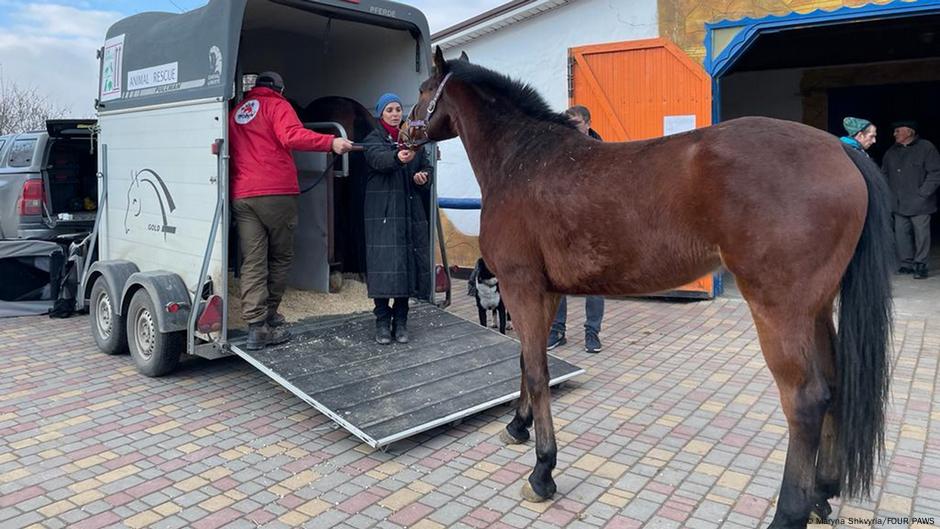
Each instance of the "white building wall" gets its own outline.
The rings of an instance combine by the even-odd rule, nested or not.
[[[446,55],[449,59],[458,57],[461,52],[466,52],[472,62],[524,81],[536,88],[551,106],[560,112],[568,107],[567,72],[568,48],[586,45],[654,38],[658,36],[657,0],[575,0],[569,4],[500,29],[462,45],[447,50]],[[438,192],[440,197],[480,198],[479,188],[460,140],[455,139],[440,143],[442,157],[438,164]],[[469,235],[479,235],[479,211],[443,210],[457,229]]]

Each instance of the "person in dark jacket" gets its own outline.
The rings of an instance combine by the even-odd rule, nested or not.
[[[381,127],[372,132],[364,141],[366,148],[364,155],[370,170],[367,179],[364,205],[368,296],[374,299],[376,322],[376,341],[380,344],[390,344],[392,339],[399,343],[407,343],[409,339],[407,327],[409,297],[429,298],[431,282],[428,215],[424,204],[432,176],[431,167],[422,148],[416,151],[398,148],[398,137],[403,111],[400,97],[392,93],[385,93],[377,100],[376,109]],[[394,300],[394,305],[390,308],[390,300]]]
[[[243,260],[240,270],[240,286],[242,317],[249,325],[247,349],[256,350],[290,340],[290,333],[284,326],[285,320],[277,311],[285,290],[293,256],[294,228],[297,223],[299,186],[292,151],[332,151],[338,154],[348,152],[353,146],[348,140],[318,133],[305,129],[290,104],[283,96],[284,84],[280,74],[266,71],[258,76],[255,87],[247,93],[243,102],[231,112],[229,119],[230,150],[231,154],[230,183],[232,215],[236,222]]]
[[[876,143],[877,129],[874,124],[864,118],[847,117],[843,119],[843,126],[847,133],[847,135],[839,138],[842,142],[859,151],[864,152]]]
[[[584,347],[586,352],[597,353],[602,350],[602,345],[599,339],[599,334],[604,313],[604,298],[600,296],[585,296],[585,332]],[[567,342],[566,337],[567,302],[565,296],[561,296],[558,310],[552,323],[546,349],[551,350]],[[600,135],[591,128],[591,118],[590,111],[584,106],[578,105],[567,109],[565,113],[577,129],[583,134],[587,135],[596,140],[603,141]]]
[[[901,263],[898,273],[913,273],[915,279],[925,279],[928,275],[927,264],[931,239],[930,229],[931,215],[937,211],[937,191],[940,186],[940,154],[932,143],[917,136],[917,124],[911,120],[893,123],[895,143],[885,154],[882,168],[894,196],[894,226],[897,251]]]

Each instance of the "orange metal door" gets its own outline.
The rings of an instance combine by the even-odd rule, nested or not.
[[[607,141],[627,141],[661,137],[669,128],[679,127],[677,131],[691,127],[703,127],[711,124],[711,80],[701,66],[690,59],[683,51],[666,39],[652,39],[576,47],[569,50],[570,77],[569,82],[569,104],[584,105],[591,111],[593,128]],[[714,297],[720,291],[720,277],[715,273],[667,294],[685,297]]]

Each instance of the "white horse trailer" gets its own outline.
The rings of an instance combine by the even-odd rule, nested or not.
[[[80,291],[88,303],[92,333],[101,350],[111,355],[129,351],[140,372],[156,377],[174,370],[183,353],[213,359],[235,353],[371,445],[379,446],[513,398],[518,394],[518,342],[455,317],[430,304],[416,308],[410,321],[412,344],[381,347],[372,344],[371,313],[362,313],[309,319],[294,325],[295,340],[278,348],[251,353],[242,347],[245,334],[231,327],[228,317],[229,270],[237,270],[228,194],[228,113],[240,100],[248,74],[272,69],[284,75],[290,100],[300,109],[320,97],[339,95],[370,105],[384,91],[398,92],[408,105],[416,100],[420,83],[429,76],[431,61],[428,28],[424,14],[410,6],[379,0],[211,0],[206,6],[186,13],[141,13],[113,24],[100,51],[99,134],[99,212],[92,244],[97,244],[98,260],[85,267]],[[332,183],[350,175],[348,159],[335,172],[330,154],[308,153],[296,157],[301,179],[312,180],[301,200],[293,281],[306,289],[328,290],[332,242],[341,231],[334,225]],[[576,367],[553,360],[553,373],[556,384],[581,372]],[[343,127],[335,123],[316,123],[310,127],[344,135]],[[434,185],[427,197],[432,220],[437,214]],[[435,241],[435,222],[430,222],[430,241]],[[434,263],[434,244],[426,259]]]

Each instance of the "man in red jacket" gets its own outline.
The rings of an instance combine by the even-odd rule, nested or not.
[[[352,143],[345,139],[317,133],[304,128],[292,106],[283,96],[284,84],[281,76],[273,72],[265,72],[258,76],[255,87],[247,93],[242,103],[231,112],[229,119],[230,151],[231,155],[230,184],[233,214],[237,224],[243,259],[240,279],[242,317],[249,325],[248,349],[255,350],[290,340],[290,333],[284,326],[284,317],[276,312],[283,296],[293,257],[294,229],[297,223],[299,186],[292,150],[345,153],[352,149]]]

